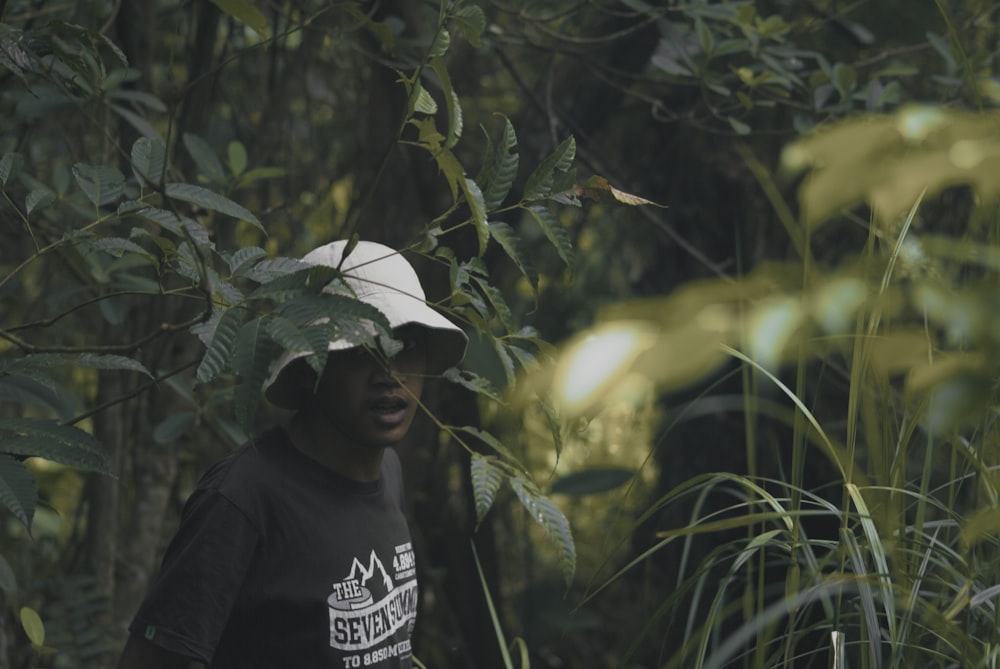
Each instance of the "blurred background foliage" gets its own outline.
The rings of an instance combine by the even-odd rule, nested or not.
[[[210,344],[224,312],[245,305],[247,291],[295,272],[277,263],[334,238],[356,235],[407,249],[427,281],[428,295],[466,325],[474,341],[463,373],[432,387],[412,448],[402,448],[423,586],[415,649],[427,667],[996,666],[998,593],[997,310],[997,13],[983,0],[790,0],[662,2],[179,2],[168,0],[0,1],[0,267],[0,433],[3,437],[0,585],[5,601],[0,666],[108,667],[197,475],[254,427],[283,417],[234,392],[233,371],[256,369],[244,354],[225,370],[194,335]],[[572,529],[575,565],[569,585],[562,513]],[[264,338],[223,339],[241,352]],[[141,200],[155,210],[121,208]]]

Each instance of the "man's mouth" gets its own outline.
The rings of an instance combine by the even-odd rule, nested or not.
[[[371,400],[367,404],[368,409],[380,420],[385,422],[392,423],[396,422],[404,416],[408,407],[408,403],[403,397],[393,396],[383,396]]]

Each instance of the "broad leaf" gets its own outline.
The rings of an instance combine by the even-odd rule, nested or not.
[[[228,309],[221,313],[210,336],[210,341],[204,356],[197,369],[196,376],[198,383],[207,383],[217,377],[226,367],[229,362],[235,340],[244,318],[245,309],[238,307]]]
[[[633,206],[646,205],[663,206],[650,200],[622,191],[612,186],[604,177],[593,175],[582,185],[573,187],[576,195],[582,198],[598,201],[611,200],[624,204]]]
[[[623,485],[633,478],[634,472],[628,469],[609,467],[607,468],[592,468],[571,473],[552,482],[550,489],[551,494],[563,494],[573,496],[583,496],[597,494],[610,491]]]
[[[264,249],[257,247],[243,247],[236,251],[229,260],[230,270],[234,276],[241,276],[244,271],[254,263],[263,258],[267,255]]]
[[[169,197],[181,200],[204,207],[210,210],[231,216],[239,220],[249,222],[262,232],[266,232],[263,226],[254,214],[240,205],[214,191],[198,186],[182,183],[170,183],[165,186],[164,192]]]
[[[263,260],[255,265],[250,269],[244,272],[243,276],[259,283],[264,284],[274,280],[278,277],[310,268],[310,264],[294,258],[279,257],[277,258]]]
[[[12,418],[0,418],[0,432],[12,432],[15,436],[0,442],[0,450],[4,450],[4,444],[21,449],[13,452],[22,455],[37,455],[62,463],[104,473],[109,473],[107,454],[104,448],[92,435],[74,426],[62,425],[50,419]]]
[[[10,456],[0,455],[0,500],[14,516],[30,529],[32,519],[34,514],[37,497],[37,485],[35,479],[22,462]]]
[[[46,375],[36,373],[32,375],[44,377],[44,382],[38,379],[20,375],[0,375],[0,402],[7,401],[14,402],[24,407],[34,407],[53,414],[63,420],[67,420],[73,415],[74,407],[73,399],[68,396],[62,386]]]
[[[33,609],[29,607],[22,607],[20,610],[20,619],[26,635],[34,647],[38,648],[44,646],[45,638],[46,634],[44,625],[38,613]]]
[[[197,414],[192,411],[184,411],[167,417],[153,428],[153,438],[156,443],[161,445],[172,443],[185,434],[190,428],[194,426],[197,420]]]
[[[477,523],[481,523],[492,506],[498,491],[505,477],[503,471],[494,464],[494,459],[474,452],[471,458],[470,471],[477,517]]]
[[[0,160],[0,193],[4,190],[8,181],[18,175],[23,165],[23,157],[18,153],[6,153]]]
[[[242,383],[235,389],[236,411],[240,427],[248,434],[253,432],[253,420],[262,392],[262,385],[266,378],[274,350],[274,345],[266,331],[266,318],[257,318],[241,326],[235,338],[232,355],[232,368],[241,377]]]
[[[72,171],[77,183],[91,202],[96,205],[100,206],[108,204],[117,200],[123,196],[125,185],[125,178],[121,171],[114,167],[94,166],[81,163],[77,163],[73,167]]]
[[[441,27],[436,33],[428,51],[428,57],[432,59],[436,57],[443,56],[449,49],[451,40],[449,32],[445,28]]]
[[[131,254],[140,256],[147,262],[155,266],[158,260],[148,251],[138,244],[126,239],[115,237],[105,237],[96,240],[90,247],[91,250],[101,251],[109,254],[115,257],[120,258],[127,254]]]
[[[562,259],[568,267],[572,267],[574,258],[571,241],[567,232],[563,227],[555,214],[545,206],[535,206],[525,209],[538,224],[545,235],[556,249]]]
[[[489,224],[490,233],[493,239],[497,241],[516,266],[521,273],[529,282],[532,287],[533,292],[537,297],[538,283],[538,276],[537,271],[531,261],[531,257],[524,249],[520,238],[512,227],[502,222],[494,222]]]
[[[507,347],[502,339],[490,335],[490,340],[494,351],[498,358],[505,375],[508,386],[513,386],[516,380],[516,375],[517,371],[513,359],[507,349]]]
[[[36,210],[43,209],[55,202],[56,198],[55,193],[50,189],[46,187],[41,187],[32,190],[28,193],[25,199],[25,205],[26,213],[29,215]]]
[[[308,363],[316,370],[318,374],[322,372],[323,364],[320,353],[325,353],[326,345],[321,345],[318,349],[314,347],[314,340],[310,339],[300,327],[290,320],[282,316],[273,316],[267,324],[267,330],[272,339],[286,351],[298,353],[306,351],[311,352],[307,359]],[[328,328],[313,328],[326,332]],[[330,341],[323,335],[324,341]]]
[[[225,173],[221,162],[212,147],[201,137],[192,133],[184,133],[182,137],[183,144],[194,161],[201,174],[209,181],[221,184],[225,181]]]
[[[152,373],[140,362],[134,359],[119,355],[105,354],[84,353],[79,356],[76,361],[77,365],[84,368],[104,370],[135,371],[145,375],[153,379]]]
[[[238,177],[244,173],[248,164],[248,158],[245,146],[241,142],[233,140],[227,146],[227,158],[230,169],[233,175]]]
[[[502,456],[508,461],[514,463],[518,462],[517,458],[492,434],[474,426],[452,427],[452,431],[466,433],[478,439]]]
[[[484,205],[487,212],[492,211],[501,205],[507,196],[516,177],[519,163],[519,155],[513,151],[517,144],[517,139],[512,123],[505,116],[503,132],[498,143],[493,147],[487,134],[487,155],[477,179],[483,193]]]
[[[458,97],[453,88],[450,75],[443,57],[436,57],[431,59],[430,66],[437,75],[440,82],[445,99],[449,125],[444,146],[450,149],[457,143],[461,136],[463,128],[463,122],[462,111]]]
[[[438,109],[437,103],[428,91],[421,86],[417,91],[414,106],[414,111],[423,114],[433,115],[437,113]]]
[[[391,330],[391,326],[385,316],[374,307],[349,296],[324,293],[316,295],[305,295],[281,304],[277,312],[299,326],[311,325],[321,322],[327,323],[336,332],[338,337],[343,337],[357,344],[369,344],[377,334],[388,334]]]
[[[544,528],[559,550],[559,560],[566,586],[569,587],[572,583],[576,567],[576,553],[575,546],[568,521],[565,516],[550,500],[543,496],[533,483],[521,477],[510,478],[510,484],[515,493],[534,521]]]
[[[475,281],[492,306],[495,313],[504,329],[505,333],[510,334],[513,330],[513,315],[503,296],[502,292],[485,279],[479,277],[475,277]]]
[[[266,40],[271,36],[267,17],[249,0],[212,0],[222,11],[249,27],[257,33],[259,37]]]
[[[490,238],[490,234],[482,192],[474,180],[466,177],[461,180],[461,185],[467,203],[470,209],[471,218],[476,230],[479,244],[479,255],[482,256],[485,252]]]
[[[166,148],[162,141],[151,139],[147,137],[141,137],[132,145],[131,156],[132,166],[135,172],[144,180],[153,184],[159,184],[163,182],[166,174]]]
[[[181,239],[189,239],[202,248],[214,249],[214,245],[207,230],[199,223],[193,219],[179,215],[173,211],[150,207],[142,207],[128,212],[154,222]]]
[[[482,45],[482,35],[486,28],[486,17],[481,7],[474,5],[468,5],[460,8],[449,18],[458,30],[473,47],[478,48]]]
[[[443,373],[443,377],[449,381],[457,384],[477,394],[482,395],[497,402],[502,404],[503,400],[499,393],[491,381],[486,378],[468,370],[461,370],[457,368],[452,368],[447,370]]]
[[[572,166],[575,156],[575,140],[571,135],[560,144],[552,154],[543,160],[527,179],[524,190],[523,199],[529,201],[541,199],[552,195],[556,171],[566,173]]]

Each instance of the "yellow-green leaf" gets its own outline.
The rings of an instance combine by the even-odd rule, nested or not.
[[[249,0],[212,0],[223,12],[231,16],[252,29],[263,39],[268,39],[270,35],[267,19],[261,11]]]
[[[44,625],[38,613],[33,609],[29,607],[22,607],[20,611],[20,617],[23,628],[31,643],[36,647],[40,647],[44,646],[45,638],[45,630]]]

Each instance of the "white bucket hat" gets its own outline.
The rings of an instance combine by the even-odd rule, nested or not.
[[[393,329],[406,325],[417,324],[427,329],[428,369],[431,373],[439,373],[460,363],[464,356],[468,341],[466,334],[449,320],[427,305],[424,291],[413,267],[398,251],[375,242],[360,241],[341,262],[348,241],[339,240],[317,248],[302,257],[304,263],[339,268],[343,278],[359,300],[379,310],[386,318]],[[297,409],[302,399],[302,388],[286,372],[293,363],[312,354],[311,350],[287,351],[275,361],[270,376],[264,385],[264,393],[268,400],[281,408]],[[328,351],[346,350],[357,346],[356,342],[344,339],[329,341]],[[324,288],[325,292],[336,292],[335,282]]]

